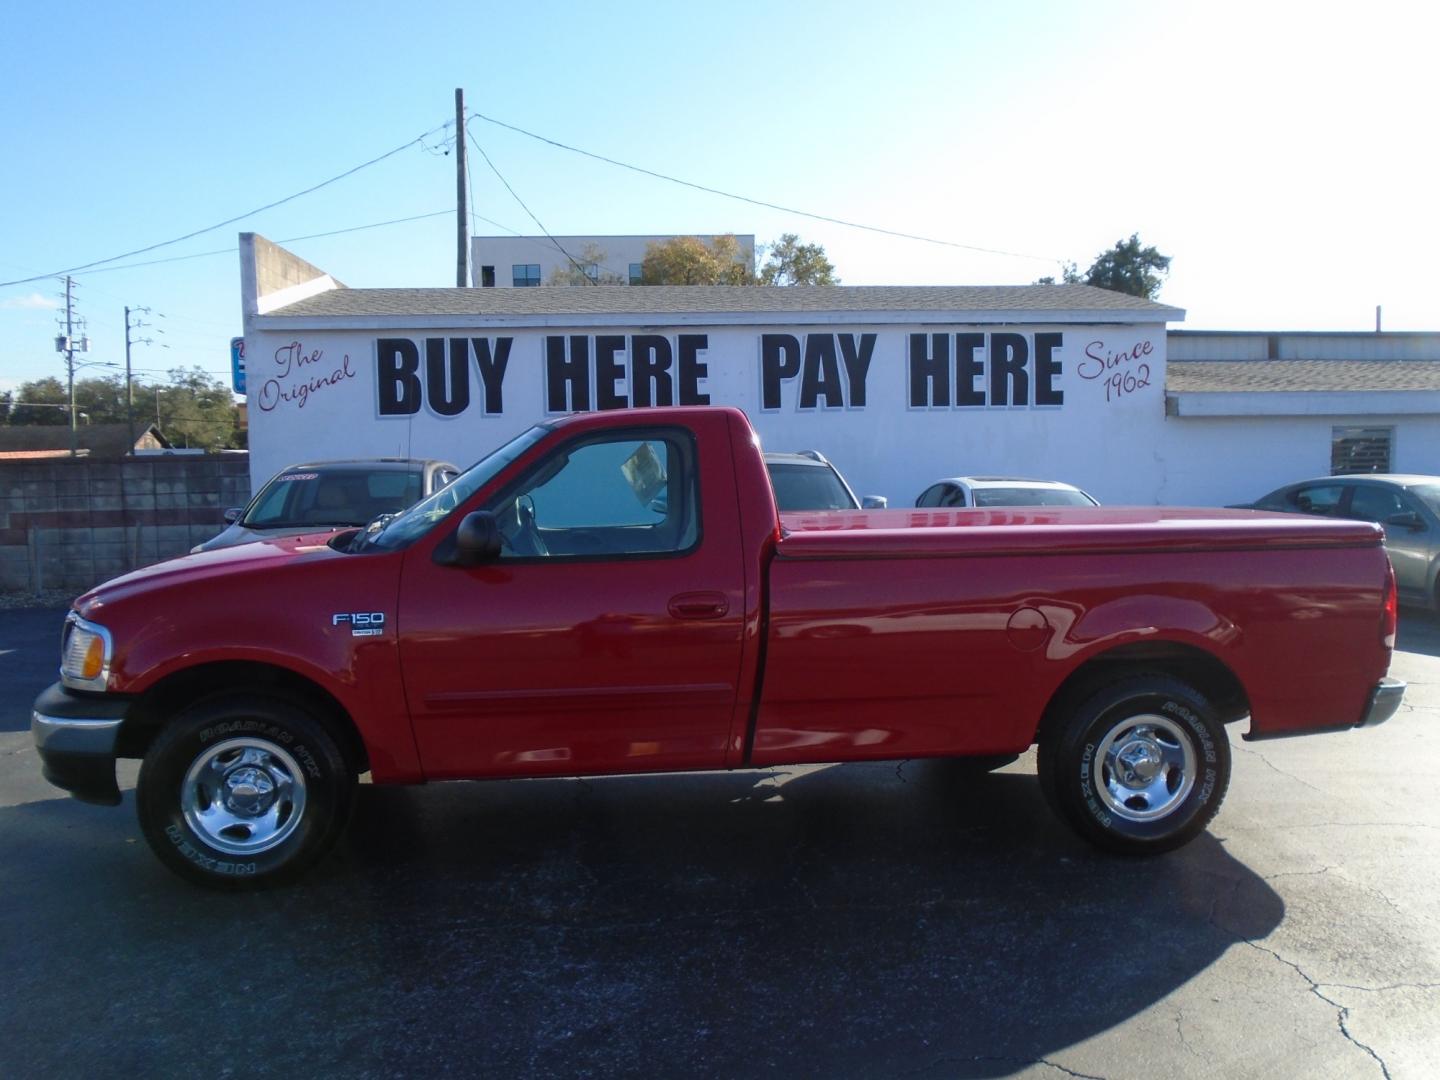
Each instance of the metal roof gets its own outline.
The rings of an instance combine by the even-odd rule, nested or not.
[[[1183,319],[1184,310],[1137,297],[1085,285],[1028,285],[1020,286],[615,286],[516,288],[343,288],[329,290],[266,313],[259,321],[323,317],[553,317],[630,316],[653,321],[652,316],[768,313],[802,315],[888,312],[947,313],[1073,313],[1091,316],[1111,314],[1125,322],[1146,321],[1161,322]]]

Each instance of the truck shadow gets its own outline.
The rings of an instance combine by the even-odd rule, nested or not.
[[[366,789],[342,846],[298,886],[239,897],[206,893],[171,878],[135,838],[134,817],[56,800],[0,810],[8,837],[51,836],[53,845],[26,840],[12,857],[31,872],[7,877],[12,911],[43,903],[49,939],[12,948],[22,972],[29,952],[86,958],[88,974],[73,994],[107,1002],[106,1051],[115,1068],[168,1072],[204,1042],[208,1056],[244,1051],[278,1070],[354,1076],[388,1072],[402,1060],[430,1074],[1002,1076],[1049,1057],[1152,1006],[1244,939],[1264,938],[1284,916],[1280,897],[1208,834],[1169,856],[1132,861],[1098,854],[1074,838],[1044,808],[1033,774],[1012,770],[976,778],[943,761],[752,772]],[[42,1037],[33,1018],[74,1015],[53,985],[27,975],[25,1042]],[[142,1021],[159,1010],[193,1042],[158,1043]]]

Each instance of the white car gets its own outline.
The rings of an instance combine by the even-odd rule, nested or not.
[[[1099,506],[1098,501],[1078,487],[1061,482],[1005,477],[976,476],[972,477],[953,477],[941,480],[926,489],[916,500],[915,505],[922,508],[957,508],[1013,506]]]

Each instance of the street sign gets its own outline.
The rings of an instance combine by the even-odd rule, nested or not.
[[[232,387],[235,394],[246,395],[245,354],[245,340],[242,336],[230,339],[230,353],[232,373]]]

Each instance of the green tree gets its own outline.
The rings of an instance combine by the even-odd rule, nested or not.
[[[1082,279],[1078,271],[1077,265],[1071,260],[1062,264],[1062,284],[1075,284],[1082,283]],[[1057,284],[1054,276],[1046,276],[1038,279],[1034,284],[1051,285]]]
[[[7,423],[14,425],[51,425],[56,426],[68,424],[68,410],[62,406],[68,405],[69,398],[65,387],[59,379],[51,377],[22,383],[13,394],[11,407],[8,412]],[[77,410],[81,410],[78,401],[77,392]]]
[[[1077,271],[1074,263],[1066,263],[1063,272],[1063,281],[1068,284],[1081,283],[1153,300],[1158,295],[1172,258],[1160,254],[1154,246],[1142,246],[1137,232],[1127,240],[1121,239],[1110,249],[1100,254],[1082,277]],[[1055,284],[1054,277],[1039,278],[1036,284]]]
[[[796,234],[786,232],[770,247],[759,275],[759,283],[766,285],[836,285],[840,283],[822,246],[818,244],[802,244]]]
[[[238,412],[227,384],[197,368],[171,370],[168,384],[148,384],[135,379],[132,386],[134,418],[137,434],[154,422],[174,444],[211,450],[241,445],[237,426]],[[69,425],[69,395],[66,385],[54,377],[26,382],[15,391],[5,422],[14,425],[30,424],[61,426]],[[75,382],[75,406],[77,414],[84,414],[81,423],[127,423],[128,413],[123,375],[81,379]]]
[[[238,415],[228,384],[196,367],[170,370],[168,385],[153,388],[159,396],[156,402],[159,428],[173,444],[183,447],[198,447],[209,451],[236,446],[238,441],[237,423]],[[145,414],[139,414],[139,397],[137,393],[137,416],[146,419]]]
[[[627,278],[605,266],[608,258],[606,251],[592,242],[587,244],[578,256],[570,256],[575,260],[552,271],[546,285],[553,286],[622,285],[627,283]]]
[[[733,234],[724,234],[707,243],[695,236],[682,236],[648,245],[642,266],[642,282],[646,285],[746,285],[755,283],[754,263]]]

